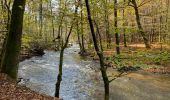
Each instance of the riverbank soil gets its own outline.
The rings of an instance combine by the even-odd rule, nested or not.
[[[37,92],[32,91],[29,89],[28,88],[17,85],[15,81],[11,79],[5,74],[0,73],[0,100],[60,100],[57,98],[48,96],[41,94],[35,93]]]
[[[119,70],[123,68],[123,70],[127,71],[132,70],[132,71],[141,70],[148,72],[156,73],[169,74],[170,74],[170,48],[168,45],[152,44],[151,47],[153,48],[149,49],[146,49],[144,44],[131,44],[127,46],[129,47],[123,47],[123,45],[120,45],[121,50],[121,54],[120,55],[116,55],[115,48],[113,47],[110,49],[104,49],[104,51],[103,52],[106,59],[105,60],[105,65],[109,67],[112,67]],[[87,57],[91,57],[93,60],[97,61],[99,60],[98,57],[92,49],[90,53],[91,54]]]

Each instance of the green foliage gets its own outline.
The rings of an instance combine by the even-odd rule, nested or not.
[[[32,39],[30,39],[32,38],[27,35],[23,35],[22,38],[22,47],[25,48],[30,48],[30,43]]]
[[[32,40],[30,43],[31,50],[32,49],[44,49],[48,46],[47,45],[44,41],[40,39],[35,39],[37,40]]]
[[[170,61],[170,53],[165,51],[163,52],[162,52],[154,57],[153,60],[154,63],[158,65],[160,65],[164,63],[166,63]]]
[[[115,65],[119,68],[119,67],[123,66],[122,60],[120,59],[120,55],[116,55],[113,57],[113,61]]]
[[[137,68],[145,68],[143,69],[150,68],[156,68],[161,66],[165,64],[170,62],[170,53],[166,51],[145,51],[139,50],[135,52],[133,51],[126,52],[119,55],[115,55],[114,57],[110,57],[106,59],[110,62],[113,62],[115,67],[120,68],[125,66],[129,67],[130,66]]]
[[[39,49],[43,49],[41,50],[47,49],[51,49],[52,47],[52,41],[45,41],[44,39],[38,38],[35,36],[30,36],[26,34],[24,34],[22,38],[22,49],[30,51],[30,50]]]

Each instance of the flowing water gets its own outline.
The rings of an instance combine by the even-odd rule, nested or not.
[[[61,85],[60,96],[65,100],[103,100],[104,96],[104,89],[102,80],[99,68],[99,64],[93,61],[83,58],[78,55],[79,49],[77,45],[75,45],[70,48],[65,49],[64,59],[63,74]],[[117,79],[110,84],[110,100],[170,100],[170,75],[160,75],[152,74],[141,72],[132,72],[134,73],[129,73],[128,75],[121,77]],[[57,80],[58,66],[59,62],[59,54],[60,52],[49,51],[45,51],[45,55],[41,57],[33,57],[20,63],[19,71],[18,73],[18,77],[23,78],[22,82],[18,84],[24,85],[29,88],[37,92],[52,96],[54,96],[55,90],[55,84]],[[116,71],[112,70],[110,68],[108,73],[114,72]]]

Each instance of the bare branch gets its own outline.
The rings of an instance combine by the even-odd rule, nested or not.
[[[148,1],[143,0],[145,1],[141,2],[142,3],[138,5],[138,8],[154,0],[146,0]]]
[[[134,7],[134,5],[133,5],[131,0],[128,0],[128,6]]]
[[[125,73],[124,72],[123,72],[119,73],[120,74],[113,76],[115,77],[108,82],[110,83],[115,80],[119,77],[123,76],[121,75]]]

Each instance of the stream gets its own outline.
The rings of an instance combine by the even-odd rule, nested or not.
[[[60,97],[64,99],[65,100],[103,100],[104,96],[104,88],[102,79],[101,74],[99,68],[99,63],[92,61],[89,60],[82,57],[78,54],[79,50],[78,45],[74,45],[71,47],[66,49],[64,54],[63,75],[61,85],[60,93]],[[160,74],[154,74],[143,72],[133,72],[126,75],[119,78],[118,78],[110,84],[110,100],[169,100],[170,96],[170,75]],[[55,84],[57,80],[58,66],[59,62],[59,56],[60,52],[49,51],[45,51],[45,55],[41,57],[33,57],[22,62],[20,62],[19,66],[18,77],[23,79],[19,84],[27,87],[34,91],[48,95],[53,96],[54,96],[55,90]],[[108,73],[114,73],[115,71],[111,69],[110,68]]]

